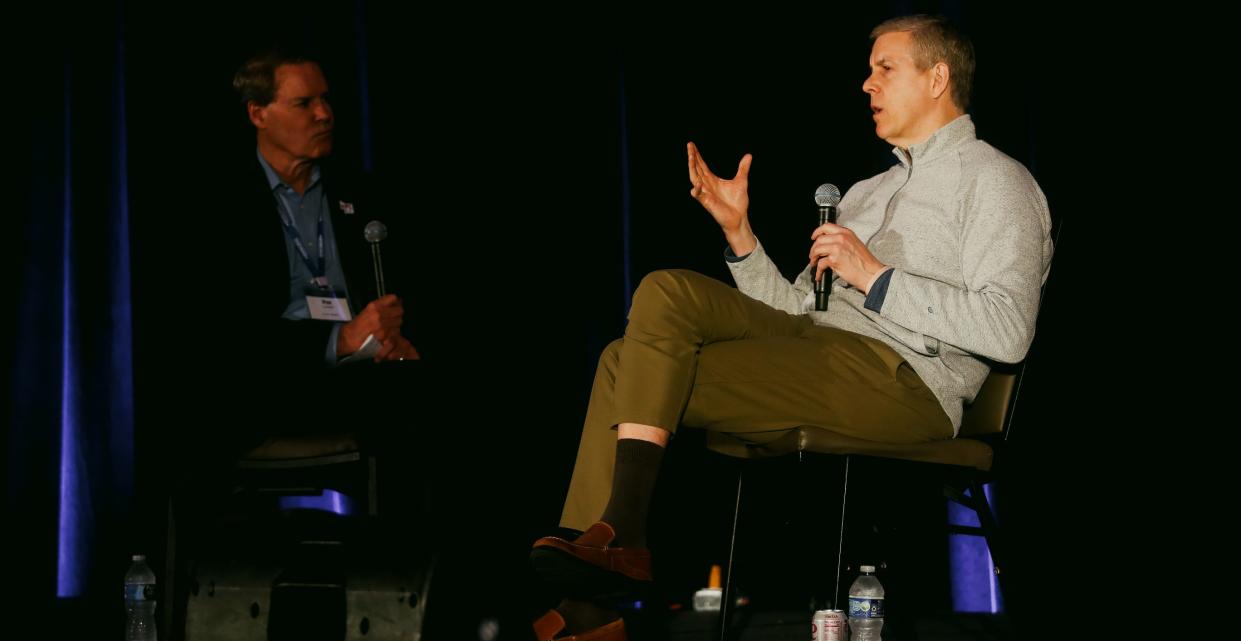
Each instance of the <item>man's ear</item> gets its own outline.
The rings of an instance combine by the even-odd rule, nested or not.
[[[260,105],[254,101],[249,101],[246,106],[248,117],[251,123],[258,129],[264,129],[266,125],[266,105]]]
[[[943,62],[938,62],[932,68],[932,97],[939,99],[950,87],[951,72],[947,64]]]

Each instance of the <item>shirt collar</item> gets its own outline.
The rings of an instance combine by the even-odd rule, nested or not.
[[[292,188],[282,181],[279,176],[256,147],[256,155],[261,166],[267,178],[270,189],[275,192],[280,186],[290,190]],[[307,191],[315,186],[320,180],[320,170],[317,163],[312,166],[311,178],[307,187]]]
[[[920,163],[925,162],[964,143],[975,140],[975,128],[969,115],[965,114],[944,125],[923,142],[910,146],[908,153],[898,147],[893,147],[893,152],[904,166],[908,167],[912,162],[916,161]]]

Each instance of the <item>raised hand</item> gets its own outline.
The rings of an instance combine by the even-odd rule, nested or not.
[[[748,222],[748,173],[753,157],[747,153],[739,163],[736,175],[731,179],[723,179],[712,173],[693,142],[689,142],[687,146],[689,178],[693,186],[690,193],[712,216],[720,226],[734,252],[740,256],[752,251],[757,242]]]

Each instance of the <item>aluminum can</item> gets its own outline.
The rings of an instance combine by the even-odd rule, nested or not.
[[[812,618],[812,641],[847,641],[846,617],[844,610],[818,610]]]

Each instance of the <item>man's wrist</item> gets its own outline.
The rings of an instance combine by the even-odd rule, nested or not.
[[[348,323],[341,326],[337,339],[336,352],[338,356],[345,356],[351,354],[356,351],[358,347],[350,336],[350,328]]]
[[[881,265],[878,270],[874,272],[868,280],[865,287],[861,292],[868,295],[878,279],[888,270],[893,268],[885,265]]]
[[[724,232],[727,243],[737,257],[743,257],[754,251],[757,246],[757,240],[748,223],[744,222],[735,230]]]

